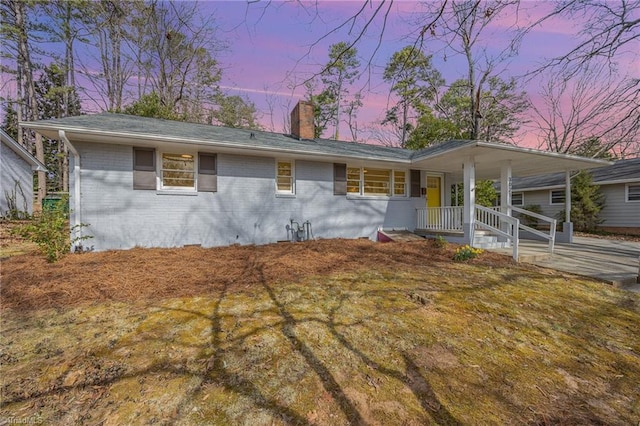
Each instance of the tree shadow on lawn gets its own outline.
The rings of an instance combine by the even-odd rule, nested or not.
[[[86,377],[71,385],[65,385],[65,378],[78,369],[77,363],[60,372],[52,385],[44,390],[5,396],[2,406],[55,395],[60,396],[75,390],[82,391],[90,387],[107,387],[123,380],[142,377],[152,374],[165,373],[187,377],[198,377],[199,384],[189,389],[185,389],[176,409],[169,421],[177,421],[190,414],[186,408],[201,389],[210,384],[220,386],[232,394],[240,395],[253,402],[256,408],[268,411],[274,418],[296,424],[310,424],[304,413],[280,401],[278,397],[270,396],[267,389],[245,377],[242,371],[236,372],[227,367],[225,359],[233,350],[240,350],[247,339],[264,331],[277,329],[290,348],[289,352],[297,354],[314,374],[324,390],[350,424],[368,424],[368,420],[354,400],[344,390],[344,381],[336,377],[330,365],[318,357],[312,345],[316,343],[300,335],[296,328],[310,322],[325,326],[344,348],[353,353],[365,363],[372,365],[376,364],[338,332],[337,327],[355,325],[338,323],[335,318],[338,307],[330,311],[328,320],[311,314],[299,319],[287,306],[297,302],[290,299],[284,300],[277,295],[273,285],[268,283],[264,276],[264,266],[254,258],[247,258],[247,273],[233,281],[239,281],[248,278],[248,274],[256,274],[251,278],[258,280],[273,305],[269,310],[277,315],[277,320],[238,335],[230,342],[224,324],[229,315],[223,312],[222,304],[229,298],[228,290],[234,283],[225,284],[213,303],[211,313],[207,314],[193,309],[159,306],[158,311],[182,313],[208,321],[211,335],[208,342],[190,346],[199,352],[198,362],[201,367],[196,369],[187,365],[187,360],[155,359],[145,366],[126,366],[126,360],[100,377]],[[408,354],[403,352],[407,373],[391,369],[378,367],[378,371],[399,381],[411,390],[425,411],[435,420],[449,424],[458,424],[456,420],[442,405],[428,383]],[[108,347],[97,348],[92,352],[106,354],[106,359],[101,360],[104,370],[117,351],[130,345],[143,356],[149,341],[157,340],[162,345],[188,347],[173,336],[167,336],[166,331],[155,337],[151,329],[150,335],[140,335],[140,340],[127,341],[123,338]]]
[[[125,369],[115,371],[112,376],[67,386],[62,385],[64,379],[71,371],[71,367],[59,376],[58,384],[47,390],[26,395],[19,395],[4,401],[3,405],[67,392],[89,386],[108,386],[125,379],[139,377],[155,373],[169,373],[181,376],[199,378],[199,383],[191,389],[186,389],[170,421],[177,421],[192,414],[185,408],[208,383],[220,386],[230,393],[240,395],[248,399],[258,408],[268,411],[273,417],[289,423],[310,424],[311,420],[292,407],[272,396],[257,383],[228,367],[225,360],[234,350],[240,351],[249,338],[265,331],[278,329],[280,334],[289,345],[291,351],[299,356],[313,372],[325,391],[341,411],[347,421],[353,424],[367,424],[368,417],[345,389],[345,381],[335,375],[327,361],[323,361],[313,349],[314,342],[304,338],[296,329],[303,324],[311,322],[324,327],[339,345],[358,359],[362,364],[372,367],[375,371],[400,383],[412,393],[430,420],[440,424],[460,424],[459,420],[449,411],[439,398],[413,356],[404,350],[399,352],[405,365],[405,371],[382,366],[342,332],[341,328],[353,326],[363,321],[376,322],[376,317],[361,318],[354,323],[346,324],[337,320],[340,311],[345,309],[345,303],[353,297],[370,296],[380,298],[394,294],[407,297],[407,287],[384,290],[358,290],[355,296],[342,293],[333,307],[299,319],[295,318],[300,314],[289,308],[300,300],[286,300],[276,294],[275,286],[265,278],[264,265],[253,256],[246,259],[245,273],[223,286],[215,300],[210,314],[191,309],[163,306],[157,307],[160,311],[184,313],[208,322],[211,336],[208,342],[193,345],[204,358],[200,359],[202,368],[194,369],[185,365],[186,359],[181,363],[169,363],[163,360],[156,360],[148,367],[131,371]],[[229,291],[236,283],[249,279],[260,283],[273,306],[264,311],[254,310],[251,314],[273,312],[278,318],[266,325],[257,327],[229,339],[223,322],[231,316],[223,312],[222,304],[229,298]],[[482,286],[464,282],[461,288],[451,288],[449,291],[467,293]],[[168,345],[187,346],[167,335],[156,338]],[[486,390],[497,401],[507,403],[506,398],[495,390]],[[144,335],[139,345],[144,352],[144,342],[155,338]],[[420,289],[419,282],[412,282],[411,288]],[[519,409],[509,403],[514,413]],[[109,348],[113,353],[118,346],[116,342],[115,348]],[[500,285],[496,281],[489,286]],[[448,291],[443,288],[435,291]],[[425,292],[433,289],[423,288]]]

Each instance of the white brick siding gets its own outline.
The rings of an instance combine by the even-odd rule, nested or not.
[[[1,190],[0,197],[0,216],[6,214],[8,209],[7,195],[16,192],[16,206],[19,211],[26,211],[31,214],[33,202],[33,174],[30,164],[18,155],[2,141],[0,152],[0,186]],[[16,181],[22,190],[24,197],[21,196],[20,191],[16,191]]]
[[[133,190],[132,146],[85,143],[74,143],[81,156],[81,188],[82,204],[81,221],[89,225],[83,232],[95,237],[85,243],[97,250],[131,248],[136,246],[149,247],[174,247],[197,243],[205,247],[235,244],[264,244],[288,239],[286,227],[291,219],[300,223],[310,220],[315,238],[375,238],[378,226],[415,229],[415,208],[424,206],[424,198],[388,199],[355,199],[333,195],[333,163],[295,160],[296,195],[292,198],[275,196],[275,158],[218,154],[218,193],[199,192],[194,195],[165,195],[153,190]]]

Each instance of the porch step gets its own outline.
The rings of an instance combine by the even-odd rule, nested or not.
[[[498,241],[498,236],[487,231],[483,230],[477,230],[474,234],[473,246],[477,248],[486,249],[498,249],[511,247],[510,246],[509,242],[504,242]]]

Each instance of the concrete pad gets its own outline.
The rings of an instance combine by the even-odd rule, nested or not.
[[[579,275],[587,276],[601,280],[631,291],[640,292],[640,284],[637,283],[639,270],[640,242],[624,241],[582,237],[573,237],[573,244],[556,244],[554,254],[548,259],[531,261],[533,264]],[[524,245],[532,244],[528,241]]]

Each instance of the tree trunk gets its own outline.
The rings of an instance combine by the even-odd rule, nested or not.
[[[26,99],[23,99],[27,105],[27,109],[24,119],[38,120],[37,102],[33,77],[33,71],[28,44],[28,40],[25,16],[25,2],[18,0],[10,3],[11,7],[14,9],[16,22],[16,29],[18,40],[18,67],[22,75],[21,80],[26,87]],[[46,192],[46,174],[43,172],[38,172],[37,205],[41,208],[41,204]],[[44,149],[41,134],[35,133],[35,144],[36,158],[44,164]]]

